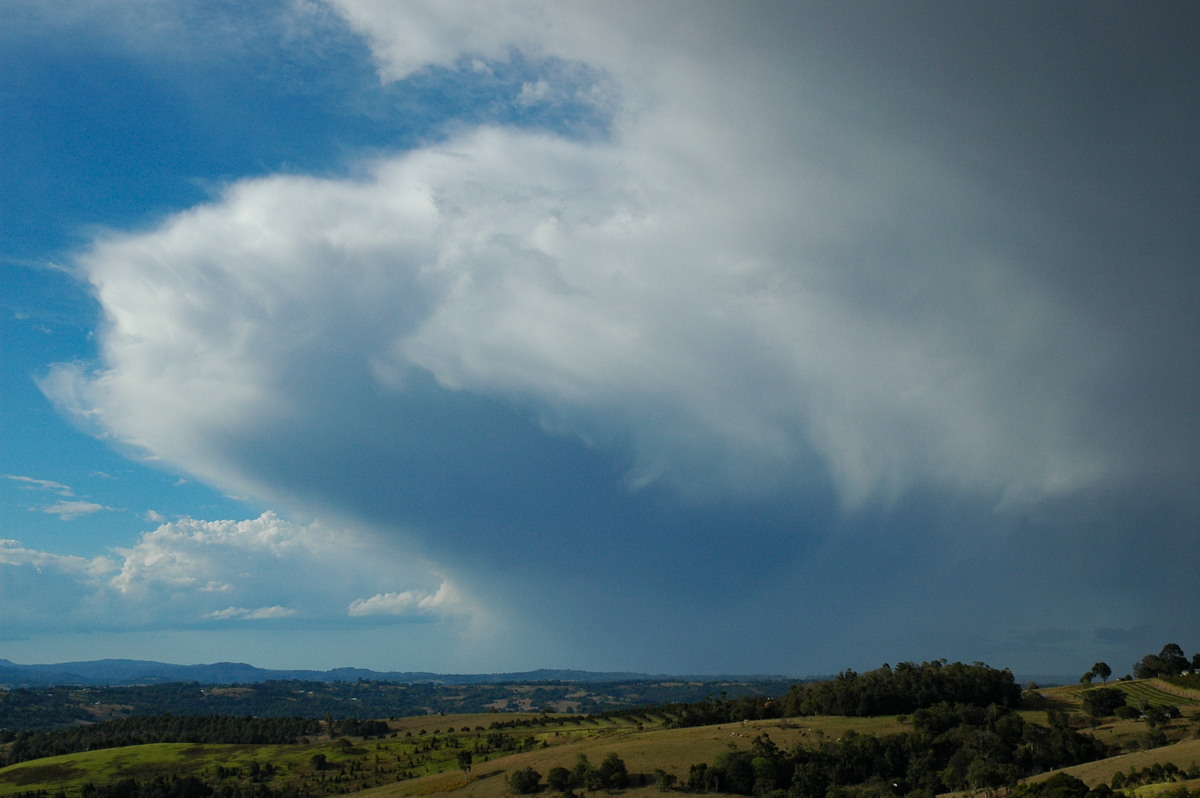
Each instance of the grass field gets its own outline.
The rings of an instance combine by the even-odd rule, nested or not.
[[[782,749],[836,740],[849,731],[870,735],[900,733],[911,729],[896,718],[807,717],[681,729],[665,728],[665,719],[651,714],[616,719],[584,716],[500,713],[490,714],[412,717],[390,721],[388,736],[370,739],[320,738],[301,744],[281,746],[210,745],[170,743],[101,750],[31,761],[0,769],[0,798],[22,792],[63,789],[75,794],[86,783],[102,784],[132,777],[144,782],[160,775],[196,775],[209,781],[246,784],[256,777],[278,789],[291,784],[321,794],[352,794],[370,798],[408,798],[412,796],[445,795],[449,798],[504,798],[509,795],[505,779],[516,770],[529,765],[545,776],[555,765],[570,768],[581,753],[595,766],[611,752],[622,758],[636,785],[621,793],[632,798],[661,794],[652,779],[659,768],[685,782],[691,765],[710,761],[729,748],[748,749],[756,736],[765,734]],[[1128,694],[1130,703],[1175,704],[1185,713],[1166,730],[1174,745],[1130,753],[1066,770],[1091,785],[1108,782],[1116,772],[1168,761],[1184,769],[1200,763],[1200,740],[1190,716],[1200,708],[1200,702],[1166,692],[1153,683],[1111,683]],[[1041,690],[1021,713],[1031,722],[1046,723],[1048,710],[1061,710],[1082,721],[1082,684]],[[1091,723],[1084,729],[1114,747],[1144,746],[1148,730],[1145,720]],[[472,751],[473,763],[468,773],[459,769],[458,753]],[[1138,788],[1138,795],[1153,796],[1154,787]],[[315,755],[324,757],[326,768],[316,767]]]
[[[293,783],[331,792],[351,792],[366,789],[377,795],[416,795],[461,790],[462,795],[502,795],[506,773],[529,764],[544,773],[558,764],[569,768],[581,752],[597,765],[612,751],[625,761],[630,773],[650,776],[659,768],[685,779],[691,764],[708,761],[731,746],[747,749],[756,735],[767,734],[780,747],[837,738],[851,729],[864,735],[903,731],[894,717],[876,718],[823,717],[680,729],[664,729],[662,718],[649,715],[634,719],[601,719],[557,715],[551,725],[538,724],[539,715],[496,714],[407,718],[389,722],[393,733],[381,739],[324,739],[305,744],[278,746],[203,745],[175,743],[134,746],[39,759],[0,769],[0,796],[35,790],[77,790],[87,783],[102,784],[130,777],[143,781],[162,775],[194,775],[217,780],[223,771],[228,779],[245,781],[253,771],[270,764],[276,769],[267,782],[277,787]],[[513,748],[475,755],[469,775],[458,769],[457,753],[496,736],[506,738]],[[324,755],[329,768],[319,772],[311,761],[316,754]],[[525,720],[530,723],[500,730],[489,728],[497,720],[507,725]]]
[[[108,749],[40,759],[11,766],[0,771],[0,795],[36,790],[78,789],[87,783],[102,784],[129,778],[147,780],[159,775],[212,775],[217,767],[249,769],[252,763],[273,763],[276,767],[303,764],[312,753],[323,750],[333,752],[332,745],[286,746],[205,745],[182,743],[163,743]]]
[[[475,768],[466,776],[460,772],[449,772],[368,790],[360,794],[361,798],[383,798],[451,794],[456,798],[503,798],[510,795],[505,783],[505,775],[527,765],[545,775],[554,766],[571,767],[578,755],[585,754],[591,763],[598,763],[611,752],[623,758],[631,775],[646,777],[646,785],[633,787],[620,793],[631,798],[663,794],[651,783],[654,770],[659,769],[685,780],[692,764],[709,761],[732,746],[745,750],[759,734],[766,734],[781,748],[836,739],[851,730],[863,734],[901,733],[906,729],[894,716],[871,718],[821,717],[760,721],[681,729],[647,728],[616,728],[588,737],[576,737],[561,744],[520,754]]]
[[[1106,759],[1065,768],[1061,771],[1075,776],[1091,786],[1103,783],[1108,783],[1117,772],[1129,772],[1131,768],[1144,769],[1152,765],[1171,762],[1183,769],[1200,764],[1200,739],[1193,738],[1159,748],[1123,754]],[[1138,794],[1153,794],[1169,787],[1177,787],[1186,782],[1175,782],[1168,785],[1149,785],[1137,789]],[[1048,778],[1051,774],[1044,774],[1031,778],[1031,782]]]

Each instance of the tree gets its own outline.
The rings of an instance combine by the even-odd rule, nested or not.
[[[1148,706],[1143,713],[1149,726],[1156,727],[1165,726],[1169,724],[1171,719],[1180,717],[1180,712],[1178,708],[1170,705],[1156,705],[1152,706]]]
[[[457,754],[457,760],[458,766],[464,773],[469,773],[473,764],[473,756],[471,752],[465,749],[459,751]]]
[[[587,756],[583,753],[579,753],[571,771],[571,780],[572,786],[587,787],[588,775],[592,770]]]
[[[629,780],[626,764],[616,753],[609,753],[599,767],[600,784],[607,789],[622,789],[628,786]]]
[[[659,790],[665,792],[670,791],[679,779],[674,774],[668,773],[661,769],[654,770],[655,783]]]
[[[1148,679],[1162,674],[1164,669],[1163,663],[1160,657],[1154,654],[1147,654],[1137,663],[1133,666],[1133,676],[1138,679]]]
[[[1093,670],[1087,672],[1080,677],[1080,683],[1085,685],[1090,686],[1092,682],[1096,675],[1097,674]]]
[[[566,768],[561,766],[557,766],[550,769],[547,774],[547,784],[549,788],[557,792],[564,792],[572,786],[571,772]]]
[[[1100,677],[1105,684],[1107,683],[1107,679],[1111,676],[1112,670],[1108,664],[1102,661],[1094,664],[1092,668],[1092,673],[1095,675]]]
[[[1136,678],[1142,679],[1160,676],[1175,676],[1190,668],[1192,664],[1184,655],[1180,645],[1173,643],[1166,644],[1158,655],[1148,654],[1134,665],[1133,674]]]
[[[538,791],[541,785],[541,774],[530,766],[526,766],[513,772],[509,778],[509,785],[513,790],[519,794],[531,794]]]
[[[1126,704],[1126,695],[1121,689],[1103,687],[1084,691],[1082,698],[1084,709],[1095,718],[1111,716],[1117,708]]]
[[[1165,645],[1159,655],[1165,671],[1159,675],[1178,675],[1182,672],[1189,669],[1190,663],[1180,646],[1174,643]]]

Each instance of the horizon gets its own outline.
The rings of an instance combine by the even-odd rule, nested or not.
[[[520,672],[554,661],[578,670],[656,673],[833,673],[929,659],[1000,663],[1018,673],[1071,673],[1097,661],[1130,662],[1170,641],[1195,645],[1197,599],[1200,445],[1195,396],[1200,380],[1200,118],[1200,5],[915,2],[638,2],[278,0],[247,4],[11,0],[0,9],[0,181],[0,656],[37,663],[102,658],[255,661],[268,668],[325,670],[351,656],[373,671]]]
[[[395,675],[416,674],[451,677],[523,676],[541,673],[575,673],[591,676],[616,676],[653,679],[665,678],[670,679],[684,678],[706,680],[746,679],[751,680],[808,682],[834,679],[840,671],[805,675],[774,673],[702,673],[668,672],[651,673],[634,671],[603,671],[545,666],[519,671],[479,672],[444,672],[421,669],[381,670],[349,665],[320,669],[299,667],[269,668],[239,661],[221,661],[188,663],[120,658],[109,658],[98,660],[82,660],[51,663],[19,663],[0,657],[0,662],[20,668],[55,668],[64,666],[118,664],[165,666],[173,668],[212,668],[224,666],[235,666],[268,673],[304,672],[329,675],[341,671],[365,672],[381,675]],[[1041,684],[1039,680],[1050,679],[1063,679],[1062,684],[1073,684],[1078,680],[1071,674],[1019,673],[1005,666],[976,662],[970,664],[982,664],[1012,673],[1015,682],[1022,685],[1034,682],[1038,687],[1055,686],[1061,683]],[[1113,681],[1118,681],[1128,676],[1116,676],[1114,671]],[[862,671],[867,672],[877,668],[867,668]],[[889,663],[880,663],[879,668]]]
[[[593,670],[565,667],[543,666],[517,671],[442,672],[425,669],[377,669],[351,665],[343,665],[326,668],[312,668],[300,666],[280,667],[264,667],[245,661],[176,662],[122,658],[107,658],[96,660],[77,660],[46,663],[15,662],[0,656],[0,662],[20,668],[54,668],[66,666],[108,664],[112,663],[140,665],[163,666],[174,668],[202,668],[233,666],[271,673],[280,672],[308,672],[322,674],[330,674],[340,671],[368,672],[382,675],[395,674],[424,674],[434,676],[520,676],[544,672],[559,673],[576,673],[601,676],[612,675],[653,678],[734,679],[739,678],[750,679],[806,682],[833,679],[840,673],[854,668],[844,668],[824,673],[794,674],[759,672],[647,672],[624,670]],[[1007,666],[975,661],[969,664],[981,664],[1011,673],[1018,684],[1036,683],[1039,687],[1076,683],[1076,677],[1068,673],[1042,673],[1020,672]],[[1118,669],[1113,672],[1113,681],[1132,678],[1128,673],[1118,677]],[[885,662],[876,666],[865,668],[858,672],[867,672],[890,665]],[[1048,685],[1039,683],[1043,680],[1066,680]],[[923,660],[912,664],[919,664],[933,660]]]

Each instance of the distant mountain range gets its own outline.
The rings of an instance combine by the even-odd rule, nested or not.
[[[585,683],[622,682],[676,678],[703,681],[735,678],[784,679],[789,677],[775,676],[734,677],[728,676],[690,676],[617,672],[597,672],[563,669],[542,669],[524,672],[481,674],[442,674],[426,672],[385,672],[349,667],[326,670],[287,670],[265,669],[242,663],[222,662],[209,664],[181,665],[139,660],[116,659],[50,664],[22,665],[0,658],[0,687],[43,687],[61,685],[115,686],[124,685],[142,685],[173,682],[198,682],[202,684],[258,683],[270,680],[300,680],[324,682],[382,681],[447,685],[484,684],[506,682],[569,681]]]

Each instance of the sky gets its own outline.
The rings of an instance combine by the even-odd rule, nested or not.
[[[1168,642],[1198,649],[1200,313],[1200,5],[1183,2],[604,2],[320,0],[7,0],[0,9],[0,659],[34,664],[105,658],[484,673],[551,667],[681,674],[818,674],[945,658],[1040,674],[1080,674],[1102,659],[1119,675]]]

